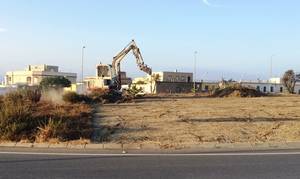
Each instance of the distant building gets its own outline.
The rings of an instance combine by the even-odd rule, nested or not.
[[[32,86],[39,85],[39,84],[42,80],[43,79],[49,77],[57,77],[59,76],[64,77],[71,81],[72,85],[76,83],[77,74],[75,73],[59,72],[59,67],[57,66],[43,65],[29,65],[25,70],[21,71],[11,71],[7,72],[5,76],[4,81],[5,86],[24,85]]]
[[[137,87],[143,89],[144,93],[149,93],[147,94],[154,93],[154,94],[161,93],[187,93],[192,92],[192,90],[194,86],[193,77],[193,73],[181,72],[153,72],[151,76],[149,75],[145,77],[141,77],[133,79],[133,84]],[[196,83],[196,88],[200,88],[200,83]]]
[[[130,85],[132,82],[132,78],[128,77],[127,76],[126,72],[120,72],[121,78],[121,85]]]
[[[193,73],[181,72],[154,72],[153,71],[152,76],[158,75],[158,77],[159,77],[157,81],[166,82],[186,82],[188,83],[193,82]]]
[[[285,93],[287,92],[286,88],[283,83],[281,78],[272,78],[266,81],[261,80],[255,81],[241,81],[240,84],[244,85],[242,86],[250,87],[262,92],[267,93]],[[300,86],[299,82],[296,82],[295,88],[294,91],[295,93],[300,94]]]
[[[239,84],[245,87],[251,88],[264,93],[277,94],[283,93],[287,93],[287,90],[283,83],[281,78],[272,78],[268,80],[264,80],[246,81],[233,82],[233,84]],[[294,90],[294,93],[299,94],[300,94],[300,83],[298,82],[296,82]],[[218,84],[220,85],[218,86],[222,86],[222,82]],[[204,83],[203,83],[204,85],[206,84]]]

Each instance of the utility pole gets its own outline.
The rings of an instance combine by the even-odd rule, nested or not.
[[[197,73],[196,75],[197,68],[196,67],[197,63],[196,65],[197,57],[197,53],[199,52],[195,51],[194,54],[194,93],[196,93],[196,77]]]
[[[81,67],[81,84],[82,82],[81,86],[82,94],[84,91],[84,77],[83,73],[84,69],[83,67],[84,59],[84,49],[87,47],[83,46],[82,48],[82,52]]]

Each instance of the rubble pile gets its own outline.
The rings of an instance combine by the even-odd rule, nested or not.
[[[246,87],[239,85],[232,85],[234,86],[229,86],[222,89],[216,89],[211,96],[214,97],[260,97],[265,96],[267,95],[255,89]]]

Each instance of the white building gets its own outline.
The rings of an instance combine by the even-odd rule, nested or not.
[[[191,85],[193,81],[193,73],[183,72],[153,72],[151,76],[149,74],[145,77],[134,78],[133,83],[136,87],[143,89],[144,93],[150,94],[151,93],[159,93],[167,91],[178,91],[192,91],[188,89],[191,88]]]
[[[159,75],[157,76],[159,77],[157,81],[166,82],[193,82],[193,73],[183,72],[153,72],[152,75],[153,76]],[[148,78],[151,78],[149,75]]]
[[[253,88],[258,90],[259,91],[266,93],[282,93],[286,92],[286,89],[283,84],[281,78],[272,78],[269,80],[265,81],[261,80],[255,81],[241,81],[240,83],[244,86]],[[297,82],[295,86],[295,88],[294,92],[298,94],[300,94],[300,83]]]
[[[76,83],[77,74],[75,73],[59,72],[59,67],[57,66],[43,65],[29,65],[25,70],[19,71],[11,71],[7,72],[5,76],[4,81],[5,86],[10,86],[25,85],[32,86],[39,85],[39,84],[42,80],[43,79],[49,77],[55,77],[59,76],[64,77],[71,81],[72,85]]]

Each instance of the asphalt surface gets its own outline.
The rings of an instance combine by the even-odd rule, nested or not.
[[[111,154],[107,155],[102,153],[89,152],[59,151],[57,154],[52,151],[43,152],[37,151],[23,150],[6,150],[0,149],[0,178],[81,178],[110,178],[114,179],[125,178],[131,179],[142,178],[185,179],[200,178],[209,179],[226,178],[230,179],[241,178],[247,178],[251,179],[260,178],[264,179],[289,178],[300,178],[300,151],[277,151],[251,152],[226,153],[182,154],[166,154],[162,155],[157,153],[153,154],[131,154],[127,155],[117,154]]]

